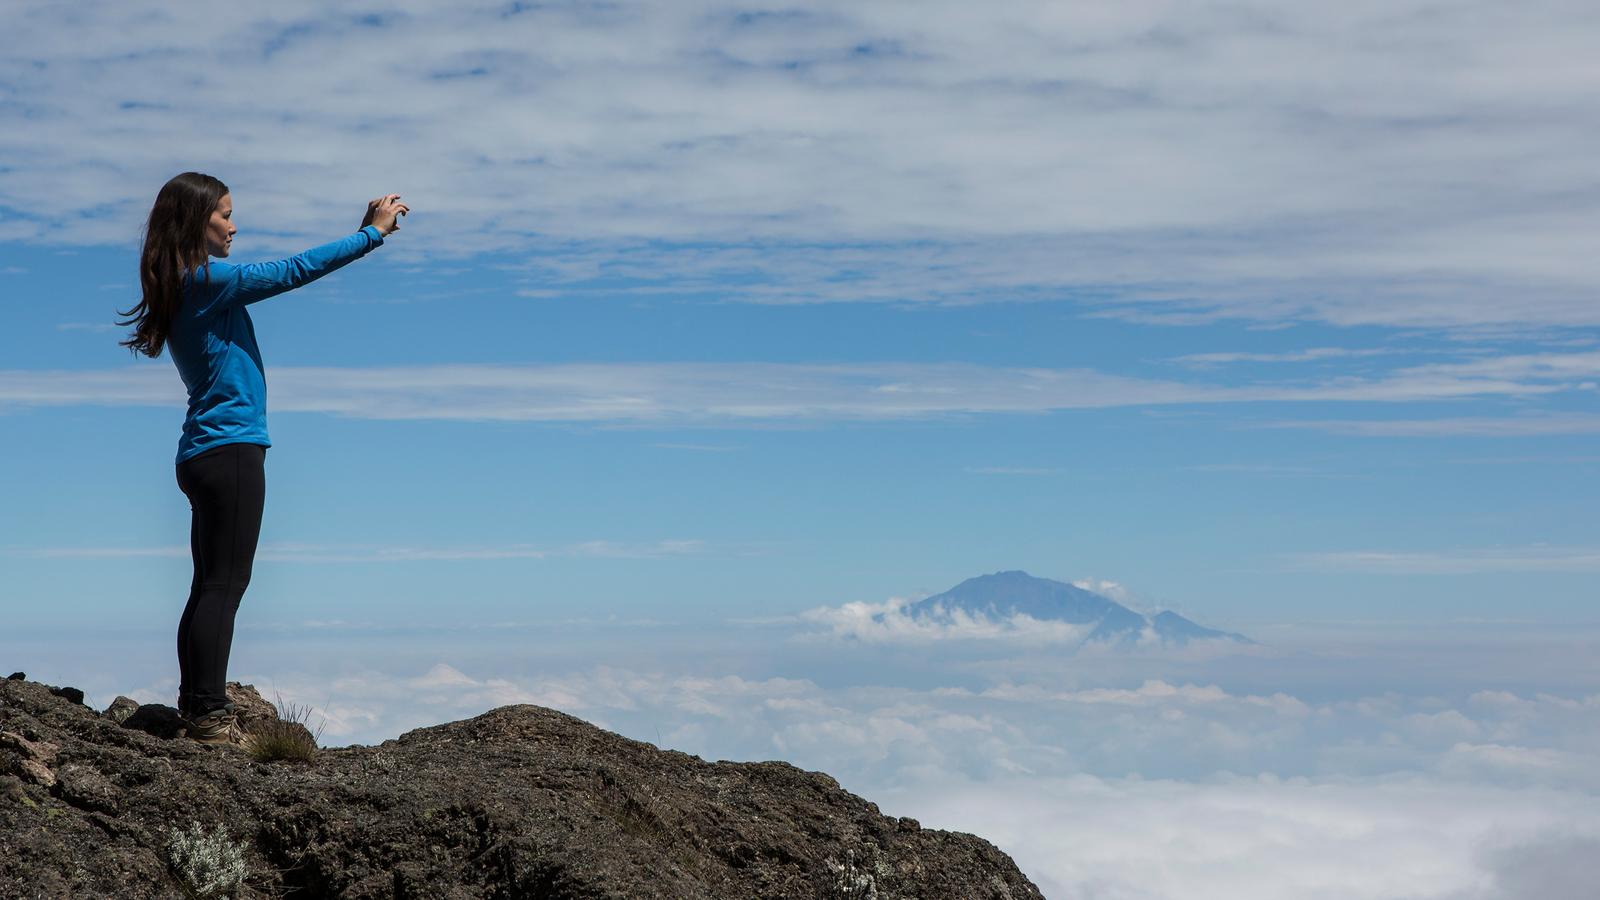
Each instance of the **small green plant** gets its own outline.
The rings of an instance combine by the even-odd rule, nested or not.
[[[309,762],[313,758],[326,718],[313,734],[304,724],[309,720],[311,706],[285,703],[280,696],[275,698],[278,715],[277,719],[256,721],[251,725],[248,749],[253,758],[263,762],[278,761]]]
[[[232,841],[220,825],[214,832],[205,829],[197,822],[192,822],[189,830],[173,829],[166,846],[169,864],[178,882],[189,896],[198,900],[232,895],[242,884],[247,874],[243,844]]]

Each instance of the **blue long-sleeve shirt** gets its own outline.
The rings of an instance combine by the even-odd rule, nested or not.
[[[185,277],[182,302],[169,331],[167,345],[188,393],[188,407],[177,454],[178,464],[214,447],[232,443],[249,443],[270,447],[266,423],[266,386],[262,359],[246,306],[308,283],[363,256],[383,242],[382,234],[372,225],[349,236],[279,261],[239,265],[213,260]]]

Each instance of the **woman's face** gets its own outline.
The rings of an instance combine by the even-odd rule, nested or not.
[[[229,254],[229,248],[233,234],[237,231],[231,221],[232,205],[231,194],[224,194],[212,212],[206,228],[207,250],[211,257],[226,258]]]

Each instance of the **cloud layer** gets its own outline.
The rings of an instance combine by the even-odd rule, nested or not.
[[[527,260],[530,290],[575,289],[603,276],[629,290],[704,291],[755,302],[960,302],[1068,298],[1112,314],[1179,322],[1231,317],[1454,328],[1594,325],[1600,318],[1591,299],[1600,264],[1588,247],[1595,183],[1585,141],[1600,119],[1600,73],[1586,63],[1600,26],[1571,0],[1545,0],[1513,10],[1415,1],[1322,8],[1253,2],[1138,2],[1103,10],[1031,0],[977,11],[962,3],[662,4],[351,3],[337,11],[302,0],[193,18],[170,4],[7,4],[0,22],[15,51],[0,62],[0,240],[130,243],[157,185],[183,167],[210,169],[234,186],[243,241],[278,251],[304,247],[381,190],[401,190],[417,209],[403,252],[435,255],[506,251]]]
[[[1457,704],[1438,698],[1391,694],[1317,703],[1286,694],[1243,694],[1213,685],[1150,680],[1132,687],[1060,688],[1035,679],[974,690],[948,687],[917,689],[858,683],[828,687],[808,678],[597,668],[531,677],[473,675],[444,662],[404,678],[358,672],[293,693],[362,699],[326,705],[337,732],[396,724],[379,710],[405,708],[405,718],[453,718],[507,702],[555,706],[633,736],[713,758],[779,758],[829,772],[894,815],[917,816],[925,825],[978,833],[1010,852],[1048,896],[1078,900],[1275,900],[1287,896],[1317,900],[1520,900],[1533,896],[1575,900],[1588,894],[1588,857],[1600,843],[1600,779],[1595,778],[1600,697],[1477,691]]]
[[[1201,661],[1148,657],[1074,662],[1041,645],[928,643],[915,646],[795,643],[784,629],[637,627],[641,623],[509,624],[501,640],[418,624],[411,632],[311,622],[296,631],[248,629],[236,647],[235,676],[285,700],[314,707],[313,728],[326,715],[323,743],[376,742],[417,726],[468,717],[506,703],[553,706],[628,736],[714,759],[780,759],[829,773],[891,814],[982,835],[1011,853],[1049,896],[1081,900],[1251,900],[1363,898],[1374,900],[1574,900],[1587,896],[1589,863],[1600,836],[1600,700],[1587,645],[1552,633],[1522,644],[1502,642],[1514,665],[1467,665],[1485,651],[1472,640],[1389,648],[1337,636],[1289,653]],[[176,688],[164,653],[142,690],[127,690],[130,662],[118,656],[117,671],[81,681],[86,634],[62,639],[67,667],[99,707],[117,693],[169,704]],[[41,657],[49,642],[33,641],[0,652],[32,660],[30,675],[62,667]],[[1499,672],[1534,673],[1565,688],[1508,687]]]
[[[1591,796],[1544,790],[1515,790],[1422,777],[1293,779],[1224,777],[1195,782],[1078,777],[949,784],[887,793],[879,802],[891,809],[912,809],[925,825],[975,831],[1007,848],[1051,900],[1489,900],[1579,900],[1592,894],[1588,863],[1600,845],[1600,804]]]
[[[695,753],[731,758],[783,758],[873,785],[909,783],[936,772],[983,780],[1015,776],[1123,775],[1195,780],[1220,772],[1291,777],[1370,777],[1406,772],[1511,788],[1547,787],[1600,792],[1600,694],[1466,687],[1446,693],[1372,693],[1345,688],[1331,698],[1270,687],[1231,687],[1207,678],[1238,680],[1237,673],[1257,671],[1256,680],[1272,683],[1271,671],[1318,671],[1319,661],[1283,651],[1231,657],[1119,657],[1075,662],[1047,644],[937,645],[894,650],[863,644],[828,646],[783,643],[783,632],[745,630],[724,647],[751,650],[751,664],[691,663],[703,641],[679,628],[663,632],[606,631],[605,642],[650,643],[659,667],[609,665],[530,670],[514,655],[484,658],[480,639],[474,665],[456,665],[429,655],[403,632],[386,629],[373,638],[386,649],[366,663],[359,652],[301,675],[261,677],[262,684],[326,712],[328,741],[376,741],[417,725],[460,718],[509,702],[554,706],[622,732]],[[754,660],[806,660],[803,670],[854,673],[850,678],[802,677],[754,667]],[[510,624],[502,638],[520,643],[527,634],[588,633],[584,628]],[[352,625],[333,637],[359,648],[368,629]],[[401,645],[409,669],[386,662]],[[1339,662],[1349,648],[1324,650],[1328,662]],[[416,627],[409,633],[449,635],[450,629]],[[165,687],[135,698],[163,702]],[[660,653],[683,639],[685,656]],[[1395,666],[1376,655],[1360,666]],[[1419,650],[1422,668],[1438,651]]]

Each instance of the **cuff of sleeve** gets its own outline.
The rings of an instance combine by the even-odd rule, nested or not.
[[[379,230],[373,225],[366,225],[361,230],[369,235],[376,245],[381,245],[383,242],[383,236]]]

